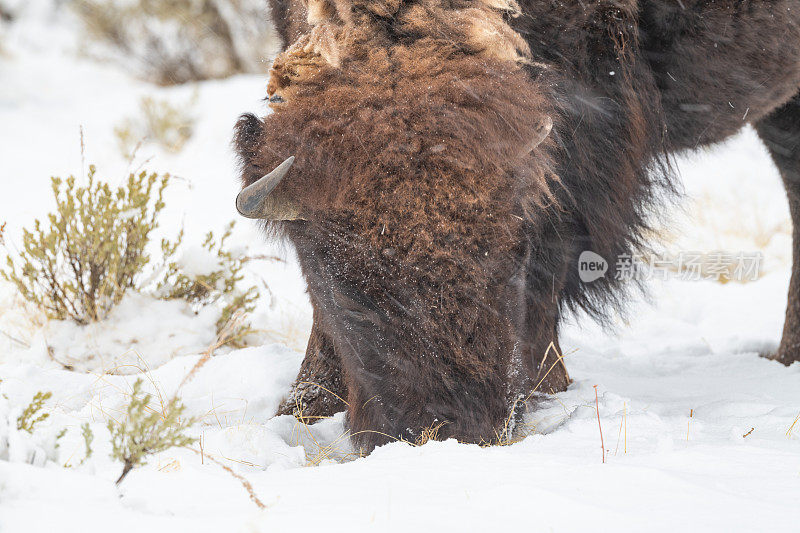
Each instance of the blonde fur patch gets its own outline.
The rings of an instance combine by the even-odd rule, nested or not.
[[[529,63],[531,55],[527,43],[506,21],[506,16],[516,17],[522,13],[517,0],[476,0],[459,6],[459,2],[444,2],[440,0],[424,0],[407,5],[403,0],[306,0],[309,24],[314,26],[307,44],[310,48],[306,49],[323,57],[331,66],[338,67],[342,56],[342,49],[348,37],[355,33],[368,34],[370,23],[374,24],[376,18],[389,20],[402,31],[445,41],[475,54],[503,61]]]

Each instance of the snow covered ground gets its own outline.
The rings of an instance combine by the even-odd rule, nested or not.
[[[131,295],[105,324],[83,328],[45,321],[20,301],[8,283],[0,282],[0,527],[1,533],[67,531],[357,531],[361,530],[706,531],[800,531],[800,365],[787,368],[757,355],[775,349],[781,334],[790,259],[788,212],[777,172],[751,129],[738,137],[706,153],[684,156],[678,164],[689,196],[672,215],[680,228],[665,232],[670,250],[761,252],[764,257],[762,277],[753,283],[652,280],[650,301],[633,301],[630,316],[610,332],[580,317],[566,325],[561,344],[574,385],[549,400],[526,421],[533,435],[512,446],[485,448],[450,441],[414,447],[398,442],[378,449],[369,457],[352,460],[341,415],[306,428],[290,417],[272,417],[299,366],[312,318],[293,252],[278,243],[264,243],[254,225],[238,223],[232,242],[253,254],[280,255],[285,261],[248,262],[248,279],[269,286],[253,319],[264,345],[216,355],[186,384],[183,379],[213,339],[214,317],[194,313],[180,304]],[[11,248],[19,247],[21,230],[52,208],[48,177],[81,173],[79,126],[85,130],[86,160],[98,164],[100,176],[119,184],[130,168],[111,133],[124,117],[135,115],[142,95],[187,102],[196,94],[196,134],[177,156],[146,145],[134,163],[181,177],[169,190],[162,229],[184,227],[191,244],[235,218],[235,166],[230,147],[231,129],[240,112],[263,112],[265,76],[247,76],[163,90],[133,78],[121,67],[78,58],[73,22],[52,20],[31,1],[29,14],[8,31],[0,60],[0,220]],[[147,389],[164,398],[178,392],[191,415],[202,419],[191,431],[202,440],[202,453],[177,448],[160,454],[115,487],[121,466],[110,459],[106,419],[118,417],[136,378],[144,375]],[[51,415],[31,434],[16,429],[16,419],[38,390],[54,393],[45,408]],[[95,435],[93,455],[85,462],[81,425],[88,422]],[[264,508],[253,503],[241,482],[221,465],[246,479]],[[595,384],[606,452],[603,465],[595,399]],[[80,370],[63,370],[64,357]]]

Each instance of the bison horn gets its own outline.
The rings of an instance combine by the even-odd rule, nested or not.
[[[276,221],[281,220],[295,220],[302,219],[300,212],[296,205],[272,194],[273,191],[287,174],[295,159],[292,155],[271,172],[242,190],[237,197],[236,206],[239,213],[246,218],[255,219],[264,219]]]

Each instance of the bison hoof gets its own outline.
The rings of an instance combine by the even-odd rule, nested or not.
[[[302,385],[294,388],[287,398],[281,404],[276,415],[292,415],[300,422],[304,424],[312,424],[320,420],[332,417],[337,413],[346,409],[344,402],[332,394],[315,385]]]
[[[759,356],[779,362],[786,366],[790,366],[795,362],[800,361],[800,351],[794,350],[789,350],[779,349],[776,351],[760,352]]]

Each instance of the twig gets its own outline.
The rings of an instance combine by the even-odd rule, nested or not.
[[[259,261],[263,260],[268,261],[273,261],[283,263],[287,262],[282,258],[277,256],[271,255],[260,255],[244,256],[240,262],[245,263],[252,261]]]
[[[238,325],[244,318],[244,314],[240,312],[236,312],[217,336],[214,342],[208,346],[206,350],[201,357],[183,379],[178,388],[181,388],[193,379],[196,374],[210,359],[217,350],[229,342],[233,333],[237,329]]]
[[[79,127],[80,142],[81,160],[81,178],[86,177],[85,160],[85,142],[83,126],[82,123]]]
[[[263,510],[267,508],[265,504],[258,498],[250,482],[243,476],[237,473],[231,468],[220,461],[205,453],[205,458],[217,465],[227,472],[241,483],[244,489],[247,491],[250,498],[256,505],[259,509]],[[187,448],[198,455],[204,456],[201,452],[192,448]]]
[[[1,334],[6,337],[10,340],[16,343],[25,348],[30,348],[31,346],[30,344],[19,339],[13,336],[2,330],[0,330],[0,334]]]
[[[602,459],[603,465],[605,462],[605,450],[601,424],[600,420],[599,409],[599,402],[598,393],[597,389],[598,385],[594,385],[596,400],[596,409],[598,424],[600,435],[601,441],[602,455]]]
[[[800,419],[800,414],[798,414],[789,428],[786,433],[786,437],[791,437],[793,430],[793,429]]]
[[[745,438],[752,434],[754,431],[754,427],[747,432],[747,433],[743,435],[743,438]]]
[[[70,371],[74,371],[75,367],[72,365],[63,362],[56,358],[54,349],[49,343],[45,337],[45,344],[48,356],[52,361],[62,366],[65,370]]]

